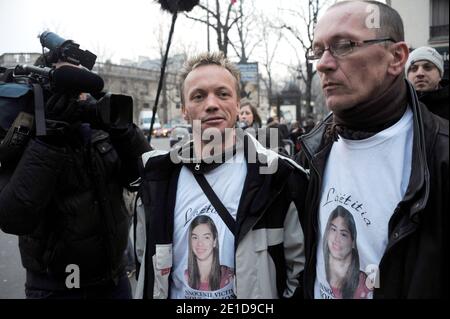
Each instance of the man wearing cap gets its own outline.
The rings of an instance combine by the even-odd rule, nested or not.
[[[407,78],[413,85],[418,92],[419,100],[426,105],[431,112],[448,120],[449,119],[448,88],[448,80],[442,79],[444,71],[444,64],[442,56],[433,48],[424,46],[425,47],[420,47],[411,52],[405,68]]]

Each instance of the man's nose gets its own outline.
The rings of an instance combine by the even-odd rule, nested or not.
[[[336,70],[337,68],[337,62],[335,57],[331,54],[329,50],[326,50],[318,61],[316,67],[319,72],[324,73],[330,72]]]
[[[218,101],[217,97],[213,94],[209,94],[206,100],[206,112],[214,112],[218,110],[219,109],[218,105]]]
[[[421,67],[420,66],[417,70],[416,75],[417,76],[421,77],[425,75],[424,69]]]

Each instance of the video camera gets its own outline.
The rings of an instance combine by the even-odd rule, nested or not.
[[[56,134],[50,127],[52,121],[45,119],[46,110],[44,105],[49,96],[55,93],[70,94],[77,99],[81,93],[88,93],[93,97],[79,104],[82,121],[90,123],[93,128],[105,129],[113,125],[117,127],[124,127],[132,123],[133,103],[131,96],[113,94],[102,92],[104,83],[102,78],[91,71],[96,61],[96,55],[87,50],[81,50],[78,44],[71,40],[64,39],[52,32],[43,32],[39,37],[43,48],[50,49],[42,55],[41,61],[38,66],[28,65],[18,65],[14,68],[6,70],[3,76],[5,83],[0,82],[0,129],[8,130],[16,118],[21,113],[34,113],[35,128],[33,133],[38,136]],[[75,66],[65,65],[54,67],[54,63],[66,62]],[[8,142],[3,139],[2,143]]]
[[[50,58],[48,62],[53,63],[60,61],[67,62],[76,65],[80,65],[80,64],[90,70],[92,70],[96,60],[97,56],[86,49],[85,51],[79,49],[79,44],[78,44],[71,40],[66,40],[62,38],[55,33],[46,31],[41,34],[39,38],[42,46],[49,49],[51,53]]]

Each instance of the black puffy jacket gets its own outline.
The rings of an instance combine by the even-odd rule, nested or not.
[[[65,289],[66,266],[70,264],[78,265],[80,270],[80,282],[82,287],[100,284],[116,279],[123,270],[123,253],[127,245],[129,224],[128,215],[123,200],[122,192],[124,187],[138,178],[137,161],[142,153],[149,151],[150,147],[139,130],[134,126],[124,130],[111,130],[111,134],[98,130],[84,130],[84,134],[91,137],[84,144],[81,138],[62,147],[55,147],[37,140],[31,140],[15,170],[0,167],[0,227],[5,232],[19,235],[19,246],[23,265],[27,270],[27,287],[52,290]]]
[[[449,84],[448,80],[442,80],[440,83],[440,88],[434,91],[428,92],[419,93],[419,101],[426,105],[429,110],[433,113],[449,121]]]

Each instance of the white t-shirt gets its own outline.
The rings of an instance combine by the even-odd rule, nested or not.
[[[200,187],[189,169],[183,167],[179,175],[174,216],[173,257],[173,264],[170,299],[216,299],[235,298],[233,287],[234,283],[235,265],[234,236],[223,221]],[[236,155],[225,163],[205,174],[206,179],[220,200],[235,220],[242,191],[247,173],[247,168],[243,151],[238,151]],[[204,275],[209,273],[214,275]]]
[[[409,108],[397,123],[369,138],[362,140],[348,140],[341,137],[333,145],[325,168],[319,212],[319,242],[317,250],[316,278],[314,292],[315,298],[321,299],[348,298],[372,298],[374,285],[382,284],[375,281],[379,264],[388,242],[388,223],[397,205],[403,198],[410,179],[412,154],[413,130],[413,114]],[[326,264],[328,268],[328,280],[326,273]]]

